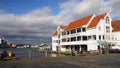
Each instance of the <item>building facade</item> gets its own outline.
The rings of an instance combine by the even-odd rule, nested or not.
[[[112,37],[111,42],[115,45],[120,46],[120,20],[114,20],[116,21],[112,21],[112,22],[113,31],[112,29],[111,39]]]
[[[116,33],[113,31],[112,22],[111,24],[112,20],[112,19],[109,13],[104,13],[106,14],[96,15],[98,16],[94,15],[91,15],[80,19],[72,22],[70,23],[66,26],[58,26],[56,31],[53,33],[52,40],[52,51],[56,51],[60,50],[62,52],[70,51],[68,52],[75,51],[81,51],[86,52],[92,50],[97,50],[106,46],[103,44],[107,43],[107,45],[108,45],[112,44],[111,45],[115,43],[113,40],[113,36],[114,38],[116,37]]]

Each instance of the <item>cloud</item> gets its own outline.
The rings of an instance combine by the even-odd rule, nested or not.
[[[16,39],[22,40],[29,39],[33,39],[36,40],[34,39],[38,40],[37,39],[41,40],[39,39],[51,38],[52,34],[52,33],[56,27],[56,24],[53,23],[54,16],[50,15],[52,14],[52,10],[50,8],[46,7],[40,9],[36,9],[26,14],[21,15],[9,14],[1,12],[0,17],[0,33],[1,37],[4,37],[10,40],[13,39],[11,40]]]
[[[65,2],[60,4],[60,6],[61,12],[56,16],[58,21],[60,21],[60,24],[67,24],[72,21],[80,18],[88,15],[96,13],[100,13],[101,11],[101,2],[103,1],[99,0],[69,0]]]
[[[110,5],[111,5],[111,12],[113,19],[120,19],[120,9],[119,11],[120,5],[120,0],[111,0],[107,3]]]
[[[109,8],[109,13],[110,12],[113,18],[113,19],[120,18],[120,14],[119,16],[120,10],[119,11],[120,5],[120,1],[118,0],[68,0],[59,4],[59,9],[60,9],[59,13],[55,16],[54,14],[53,16],[54,11],[52,11],[50,7],[46,7],[35,9],[25,14],[19,15],[5,13],[4,10],[0,10],[0,33],[1,37],[5,37],[6,38],[12,42],[16,40],[17,44],[18,42],[20,43],[26,41],[30,43],[37,43],[46,42],[51,43],[51,39],[52,33],[57,29],[55,28],[59,25],[69,25],[67,24],[77,19],[79,19],[86,16],[93,14],[100,14],[108,11],[106,8]]]
[[[93,14],[100,14],[108,12],[110,13],[111,16],[112,14],[113,19],[118,18],[118,16],[120,12],[119,7],[120,9],[120,5],[119,3],[120,1],[118,0],[68,0],[68,1],[61,3],[60,6],[61,12],[56,16],[57,20],[58,22],[59,20],[59,24],[66,25],[70,22],[75,20],[78,19],[79,19],[86,16]],[[116,14],[118,15],[115,15]]]
[[[120,0],[110,0],[110,1],[112,5],[111,8],[112,6],[113,13],[120,13],[120,9],[119,11],[120,5]]]

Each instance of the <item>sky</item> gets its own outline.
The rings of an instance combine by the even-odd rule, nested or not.
[[[7,42],[17,44],[26,44],[39,45],[43,43],[50,44],[52,43],[52,35],[53,33],[56,29],[58,25],[67,25],[71,22],[73,21],[89,15],[94,14],[98,15],[104,13],[109,12],[112,18],[112,20],[116,20],[120,19],[120,9],[119,11],[120,5],[120,0],[0,0],[0,37],[5,39]]]

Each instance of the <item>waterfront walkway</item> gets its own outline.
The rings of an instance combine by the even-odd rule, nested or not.
[[[49,58],[42,58],[26,59],[21,59],[6,61],[0,61],[0,68],[119,68],[120,66],[120,59],[119,61],[120,57],[120,54],[111,54],[107,55],[102,55],[86,56],[67,56],[63,57]]]

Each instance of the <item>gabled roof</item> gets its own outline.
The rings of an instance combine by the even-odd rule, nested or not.
[[[80,27],[87,24],[93,16],[94,15],[90,15],[90,16],[85,17],[78,20],[74,21],[69,24],[67,25],[69,26],[60,26],[61,29],[68,30]],[[103,14],[102,14],[95,17],[93,19],[90,23],[87,28],[89,28],[96,27],[100,20],[101,19],[103,19],[106,15],[107,13]],[[56,36],[57,34],[57,29],[53,34],[53,36]]]
[[[56,36],[57,34],[57,29],[53,34],[52,36]]]
[[[88,28],[91,28],[97,26],[98,22],[99,24],[100,19],[104,18],[106,15],[106,13],[104,14],[99,15],[94,18],[93,19],[89,25],[88,24]]]
[[[112,21],[113,32],[120,31],[120,20],[114,20],[116,21]]]
[[[90,15],[90,16],[85,17],[75,21],[70,23],[65,29],[66,30],[72,29],[75,28],[80,27],[87,24],[92,17],[94,15]]]
[[[65,29],[67,27],[65,26],[60,26],[61,29]]]
[[[59,26],[61,29],[65,29],[67,27],[65,26]],[[57,29],[53,34],[53,36],[56,36],[57,34]]]

